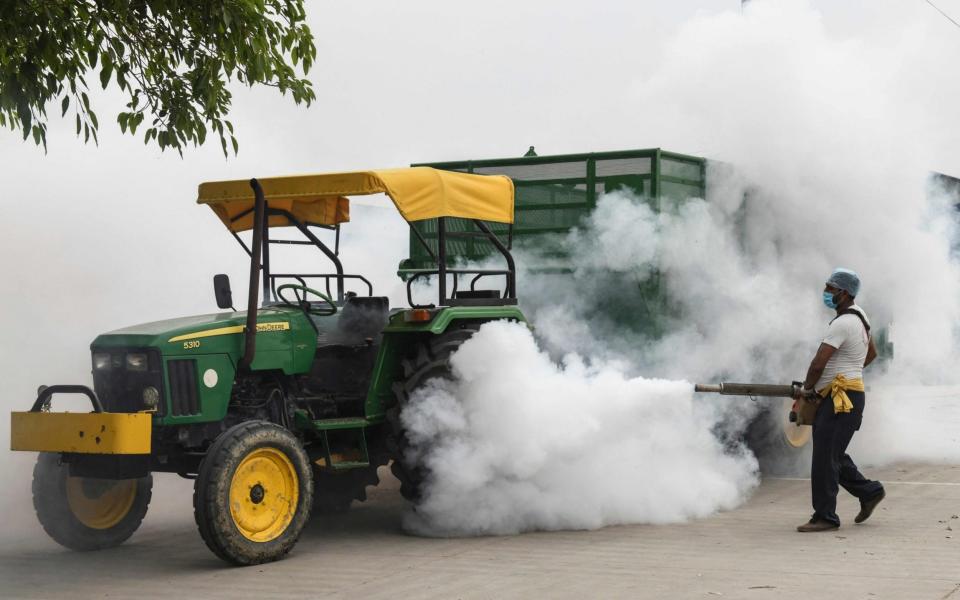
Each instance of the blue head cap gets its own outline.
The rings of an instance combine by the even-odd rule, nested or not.
[[[829,285],[848,292],[851,297],[855,297],[859,291],[861,282],[857,273],[851,270],[843,268],[836,268],[826,282]]]

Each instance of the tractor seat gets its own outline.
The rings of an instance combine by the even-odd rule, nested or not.
[[[500,299],[500,290],[465,290],[463,291],[457,291],[454,297],[457,299]]]
[[[338,342],[349,344],[360,343],[368,337],[378,341],[382,329],[387,325],[389,316],[389,299],[384,296],[363,297],[359,296],[348,296],[340,310],[340,315],[336,327],[331,336]]]

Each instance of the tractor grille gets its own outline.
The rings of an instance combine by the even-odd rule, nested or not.
[[[171,414],[177,416],[198,414],[200,410],[196,366],[196,361],[192,359],[180,359],[167,361],[168,377],[170,388]]]
[[[138,412],[146,409],[143,398],[144,388],[155,387],[163,399],[163,391],[162,362],[158,351],[154,349],[134,348],[92,348],[92,354],[109,354],[111,359],[108,367],[103,369],[93,369],[94,389],[106,412]],[[146,369],[141,371],[135,371],[125,368],[126,354],[144,354],[148,357]],[[160,402],[156,414],[164,415],[164,405]]]

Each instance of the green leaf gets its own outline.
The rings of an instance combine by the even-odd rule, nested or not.
[[[61,116],[65,116],[65,114],[67,111],[69,107],[69,96],[65,95],[62,100],[61,104],[62,112]]]
[[[144,113],[137,113],[132,116],[130,122],[131,132],[134,133],[142,121],[144,117]]]
[[[101,53],[101,61],[102,67],[100,73],[100,80],[102,88],[105,90],[109,82],[114,69],[114,63],[110,52],[105,51]]]
[[[100,80],[102,88],[105,89],[110,81],[112,73],[113,67],[112,63],[105,63],[100,73]]]
[[[29,136],[32,124],[32,114],[29,105],[24,103],[22,103],[17,105],[17,111],[24,138],[25,140]]]

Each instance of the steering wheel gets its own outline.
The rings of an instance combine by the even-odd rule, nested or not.
[[[330,316],[336,313],[338,309],[336,305],[330,297],[318,291],[303,285],[291,284],[285,284],[278,287],[276,291],[278,297],[284,305],[303,309],[307,314],[317,316]],[[297,301],[293,302],[286,298],[283,293],[286,289],[291,289],[297,292],[305,292],[302,300],[299,293],[296,294]],[[310,293],[322,299],[325,305],[314,307],[312,303],[306,300],[306,293]]]

